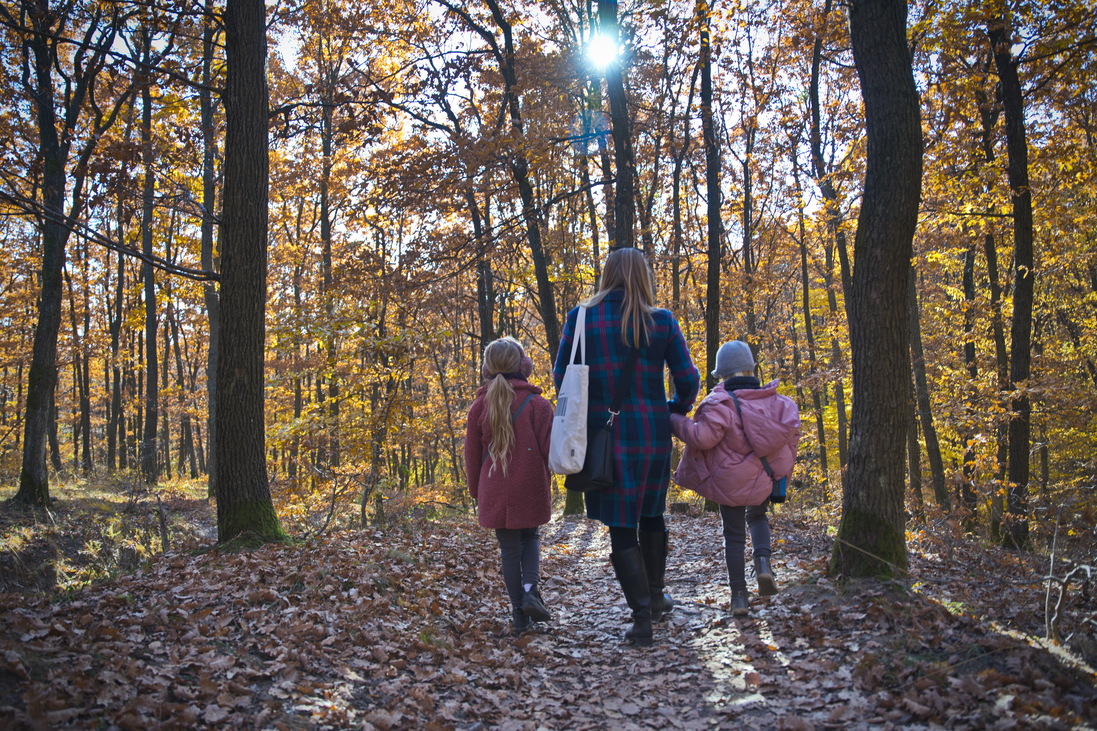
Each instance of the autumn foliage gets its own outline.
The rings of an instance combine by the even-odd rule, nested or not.
[[[536,363],[531,380],[552,395],[550,372],[563,314],[593,289],[610,242],[632,239],[654,265],[659,303],[676,313],[698,365],[710,357],[706,343],[739,338],[757,348],[762,379],[778,378],[803,415],[803,438],[790,492],[812,554],[789,578],[811,585],[823,572],[818,545],[841,520],[853,409],[849,302],[866,171],[865,115],[844,2],[620,2],[634,227],[619,233],[609,90],[584,53],[598,23],[595,3],[380,0],[372,3],[284,2],[268,7],[269,162],[261,428],[269,486],[282,528],[299,542],[250,554],[184,554],[176,550],[217,540],[193,518],[217,460],[234,458],[213,450],[224,230],[226,44],[224,3],[150,4],[0,0],[0,85],[5,95],[0,184],[0,496],[49,481],[61,523],[5,505],[6,589],[75,592],[62,617],[45,594],[2,604],[14,624],[3,657],[0,689],[28,683],[27,722],[86,723],[92,707],[112,709],[111,724],[222,724],[242,713],[276,725],[290,699],[319,724],[502,723],[502,711],[478,708],[469,684],[490,688],[496,709],[513,689],[564,694],[576,686],[529,679],[524,657],[574,671],[588,651],[541,637],[499,650],[483,604],[441,621],[455,599],[439,576],[472,593],[495,581],[480,534],[470,532],[460,443],[484,345],[501,334],[520,338]],[[1082,0],[974,2],[907,2],[907,36],[922,125],[922,181],[905,307],[912,372],[888,398],[908,404],[905,462],[897,540],[912,552],[904,581],[935,586],[939,569],[990,555],[987,573],[1009,573],[1011,555],[1046,596],[972,612],[1093,656],[1092,568],[1097,562],[1097,98],[1097,10]],[[1006,636],[928,601],[893,601],[886,586],[863,597],[829,596],[824,628],[768,650],[791,682],[856,685],[889,723],[912,719],[975,728],[1014,716],[982,716],[991,700],[1032,718],[1092,723],[1073,685],[998,656],[1020,652]],[[951,646],[893,661],[887,633],[909,621]],[[728,681],[737,690],[805,688],[745,672]],[[701,104],[701,29],[711,41],[711,104]],[[822,651],[860,631],[876,632],[840,658]],[[74,637],[104,645],[94,668],[73,649]],[[791,603],[775,607],[771,620],[790,629],[802,611]],[[463,663],[471,651],[493,668],[487,686]],[[701,644],[743,639],[710,622]],[[438,552],[439,540],[464,547],[467,562]],[[116,588],[79,589],[96,578],[124,576]],[[1005,542],[1030,553],[998,554],[986,546]],[[556,561],[581,549],[561,537]],[[446,700],[415,695],[441,683]],[[104,561],[65,564],[84,550]],[[720,179],[708,178],[714,146]],[[1017,687],[1008,701],[991,686]]]

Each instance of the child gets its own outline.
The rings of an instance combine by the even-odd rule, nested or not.
[[[477,501],[479,522],[482,527],[494,529],[500,546],[503,579],[511,602],[514,634],[520,634],[531,627],[531,621],[548,621],[552,618],[543,603],[537,587],[540,560],[538,527],[548,522],[551,511],[550,474],[547,463],[554,408],[541,394],[542,389],[527,382],[533,364],[519,342],[511,338],[502,338],[489,344],[484,352],[482,374],[486,382],[478,391],[469,412],[464,450],[466,473],[472,498]]]
[[[800,421],[796,404],[789,398],[777,393],[778,380],[762,386],[754,374],[755,360],[748,345],[741,341],[731,341],[720,346],[712,375],[721,381],[700,404],[693,419],[671,413],[673,431],[687,446],[675,475],[676,482],[718,503],[723,524],[725,555],[731,592],[731,610],[736,617],[750,614],[744,564],[746,523],[750,527],[755,569],[760,595],[769,596],[778,593],[770,563],[771,551],[769,525],[766,510],[773,480],[761,460],[765,458],[775,478],[787,478],[794,464],[800,431]]]

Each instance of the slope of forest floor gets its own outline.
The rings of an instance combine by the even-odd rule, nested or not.
[[[1097,728],[1097,681],[1093,656],[1043,641],[1046,561],[965,541],[910,540],[911,583],[835,582],[824,575],[832,541],[825,528],[791,506],[774,515],[775,569],[782,592],[769,600],[754,599],[750,618],[730,618],[718,516],[694,512],[667,516],[673,536],[667,587],[680,604],[657,629],[653,648],[633,648],[620,641],[629,615],[608,563],[606,530],[582,518],[558,518],[542,529],[543,593],[555,619],[518,638],[511,637],[494,536],[468,516],[399,522],[382,529],[340,530],[295,543],[232,553],[209,550],[212,510],[203,500],[169,497],[160,502],[132,501],[150,528],[134,531],[135,520],[112,524],[107,506],[66,499],[47,519],[2,506],[3,551],[0,593],[0,726],[19,728],[394,728],[467,729],[725,728],[735,724],[774,729],[880,728]],[[112,550],[132,569],[79,589],[57,590],[57,576],[31,570],[31,563]],[[59,527],[99,525],[94,544],[67,545],[59,534],[44,548],[32,539],[37,520]],[[156,554],[158,524],[166,513],[176,537],[181,515],[191,532],[171,545],[191,545]],[[1091,595],[1068,596],[1075,616],[1094,612]],[[1093,627],[1070,627],[1080,636]]]

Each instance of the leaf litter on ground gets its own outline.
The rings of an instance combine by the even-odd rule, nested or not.
[[[654,647],[637,649],[621,642],[630,614],[611,571],[605,528],[581,518],[558,518],[542,529],[542,592],[554,620],[513,638],[494,536],[469,518],[329,533],[296,545],[267,545],[247,553],[167,551],[138,571],[64,595],[11,593],[0,596],[0,725],[15,728],[256,728],[477,729],[710,729],[739,725],[776,729],[1097,728],[1096,675],[1085,659],[1033,639],[1042,623],[1043,587],[1017,578],[1041,575],[1035,560],[968,542],[951,547],[947,561],[929,545],[911,541],[911,582],[838,582],[825,575],[831,542],[822,526],[784,507],[773,517],[774,562],[781,593],[767,600],[753,596],[751,617],[730,617],[719,517],[709,514],[668,516],[673,543],[666,576],[677,607],[657,628]]]

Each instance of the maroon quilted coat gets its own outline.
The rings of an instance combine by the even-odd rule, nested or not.
[[[551,497],[550,474],[547,463],[554,408],[541,394],[542,389],[519,379],[509,379],[515,394],[511,408],[512,414],[533,394],[514,422],[515,443],[510,454],[506,476],[500,466],[491,471],[492,460],[488,452],[491,439],[485,400],[486,386],[479,389],[468,415],[464,452],[466,473],[471,496],[478,502],[479,525],[491,529],[502,528],[515,529],[536,527],[547,523],[551,516]]]

